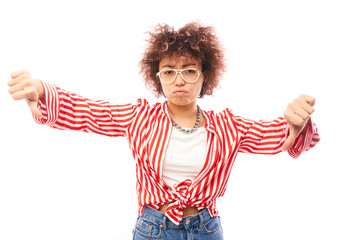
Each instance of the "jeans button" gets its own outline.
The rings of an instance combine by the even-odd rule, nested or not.
[[[190,222],[190,220],[186,220],[185,224],[188,225]]]

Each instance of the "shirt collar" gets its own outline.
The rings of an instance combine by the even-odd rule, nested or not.
[[[165,115],[170,123],[171,122],[172,122],[170,110],[168,108],[167,103],[168,101],[167,100],[163,102],[161,106],[161,108],[164,115],[165,113]]]

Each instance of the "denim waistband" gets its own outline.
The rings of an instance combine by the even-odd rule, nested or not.
[[[162,224],[165,228],[188,228],[197,227],[201,225],[204,222],[210,219],[212,217],[211,216],[208,209],[206,208],[196,215],[192,215],[184,218],[182,218],[181,222],[177,225],[168,219],[168,218],[165,214],[150,207],[146,206],[145,205],[144,211],[142,217],[143,217],[151,221],[160,225]]]

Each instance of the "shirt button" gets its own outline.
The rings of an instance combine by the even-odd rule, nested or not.
[[[185,224],[187,224],[187,226],[190,222],[190,220],[186,220]]]

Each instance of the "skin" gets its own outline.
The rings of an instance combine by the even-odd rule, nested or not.
[[[184,81],[184,80],[179,73],[173,83],[167,84],[161,82],[162,89],[164,94],[168,101],[168,107],[171,113],[172,119],[182,127],[192,128],[196,120],[197,114],[197,98],[201,91],[204,80],[204,76],[202,72],[199,78],[195,83],[188,83]],[[192,58],[188,55],[189,56],[177,56],[165,57],[160,61],[159,66],[159,71],[166,69],[176,69],[195,68],[202,71],[201,63]],[[202,117],[200,127],[204,122],[203,117]]]
[[[203,73],[201,73],[198,81],[194,83],[186,83],[179,73],[174,82],[167,84],[161,82],[163,92],[168,101],[168,106],[173,120],[183,127],[192,128],[196,122],[197,112],[197,98],[200,94],[204,78]],[[202,71],[201,63],[197,61],[189,56],[169,56],[162,59],[159,64],[159,71],[166,69],[174,69],[195,68]],[[199,214],[199,210],[191,206],[184,208],[183,217]],[[169,203],[160,206],[159,211],[165,213]],[[204,122],[203,115],[199,126],[203,126]]]
[[[29,72],[25,70],[22,70],[11,73],[10,75],[12,79],[6,84],[10,87],[8,91],[12,96],[13,100],[20,100],[25,99],[33,115],[39,118],[43,117],[40,111],[37,107],[38,100],[41,99],[43,100],[44,94],[44,90],[40,80],[34,79],[30,76]]]
[[[161,83],[164,94],[168,101],[168,106],[173,120],[183,127],[192,128],[196,122],[197,114],[197,98],[200,94],[203,82],[206,81],[202,72],[199,79],[196,83],[186,83],[178,73],[174,82],[167,84]],[[299,135],[305,132],[308,126],[308,122],[310,115],[314,112],[315,98],[308,95],[303,94],[287,105],[284,116],[289,126],[289,134],[282,148],[283,152],[289,150]],[[27,70],[20,70],[10,74],[12,79],[8,82],[9,92],[14,100],[20,100],[25,99],[33,115],[39,118],[43,117],[37,106],[39,99],[44,101],[44,90],[40,80],[32,78]],[[187,67],[194,68],[202,70],[201,63],[187,55],[185,56],[174,56],[164,57],[159,64],[159,71],[165,69],[173,68],[174,69],[183,69]],[[184,209],[184,217],[197,214],[199,211],[195,208],[190,206]],[[165,212],[169,203],[160,207],[158,211]],[[200,126],[204,126],[204,118],[202,115]]]

